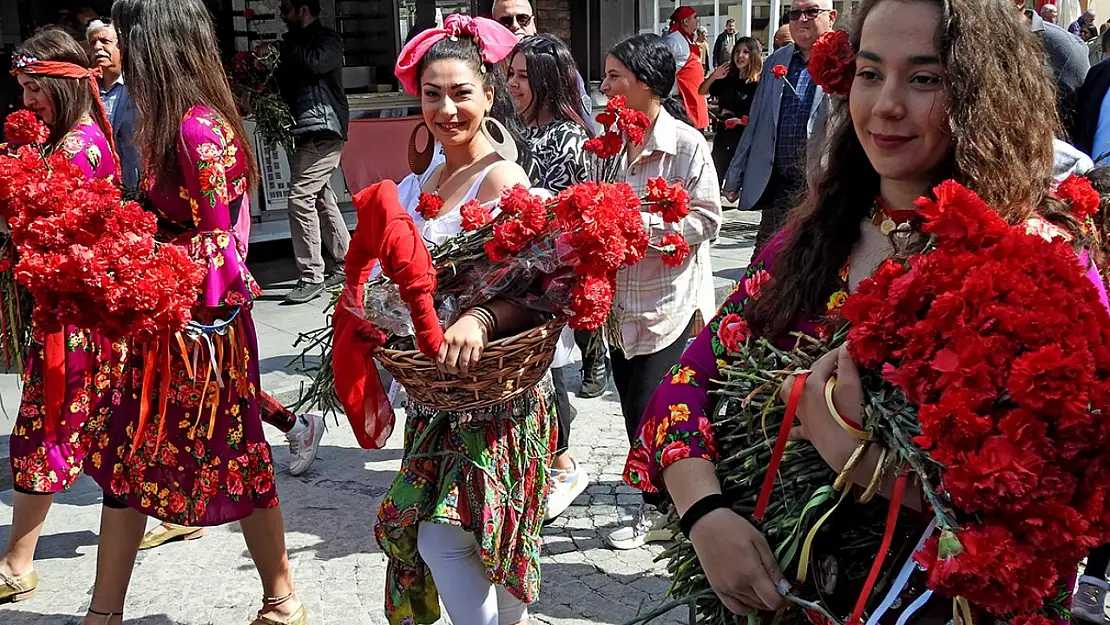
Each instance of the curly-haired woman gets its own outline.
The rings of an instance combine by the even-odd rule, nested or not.
[[[713,464],[719,460],[712,430],[710,396],[724,350],[712,345],[711,337],[726,316],[745,321],[756,335],[787,343],[789,332],[816,333],[825,321],[830,294],[853,289],[895,252],[891,240],[871,218],[884,205],[895,211],[907,211],[938,182],[952,178],[975,191],[1010,224],[1024,224],[1035,217],[1053,224],[1054,232],[1083,240],[1061,204],[1051,199],[1054,130],[1058,127],[1053,86],[1040,64],[1036,42],[1013,14],[1010,0],[865,0],[851,38],[857,64],[850,94],[834,111],[825,165],[789,224],[751,265],[735,292],[655,392],[628,462],[625,479],[647,491],[667,490],[680,514],[722,489]],[[759,529],[727,507],[701,505],[698,518],[688,518],[689,536],[709,581],[724,605],[739,614],[778,609],[784,604],[777,587],[784,581],[774,554]],[[849,383],[856,368],[845,350],[835,350],[815,364],[805,386],[798,412],[805,434],[832,470],[841,471],[859,442],[835,424],[822,391],[829,376],[839,375],[834,401],[848,419],[862,411],[862,389]],[[840,575],[826,576],[823,595],[835,612],[849,613],[862,585],[840,569]],[[945,622],[952,614],[940,601],[927,605],[911,622]],[[872,449],[851,478],[866,485],[875,470],[877,449]],[[835,558],[838,545],[815,545],[814,562]],[[892,622],[912,604],[903,596],[881,619]],[[1090,264],[1087,274],[1106,297],[1096,270]],[[672,407],[680,408],[689,418],[668,420]],[[663,451],[678,444],[681,453]]]

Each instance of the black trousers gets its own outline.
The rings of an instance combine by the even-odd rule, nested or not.
[[[761,220],[757,234],[754,255],[758,255],[766,243],[785,225],[788,214],[801,200],[805,187],[804,172],[800,171],[792,173],[788,175],[775,168],[760,199],[752,209],[761,211]]]
[[[565,380],[563,367],[551,369],[552,378],[555,396],[557,419],[557,447],[554,455],[562,454],[568,450],[571,425],[576,415],[576,409],[570,404],[569,393]]]
[[[654,353],[626,358],[620,350],[614,349],[611,353],[613,379],[620,398],[622,411],[630,446],[637,437],[640,423],[653,393],[664,377],[678,361],[684,350],[694,322],[694,316],[691,316],[686,328],[675,342]],[[655,506],[660,498],[657,494],[644,493],[644,502]]]
[[[1106,580],[1107,576],[1107,569],[1110,564],[1110,544],[1104,544],[1090,551],[1084,571],[1085,575],[1099,579]]]

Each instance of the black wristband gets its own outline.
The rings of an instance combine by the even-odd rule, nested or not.
[[[706,496],[694,503],[682,516],[680,520],[680,528],[683,534],[689,539],[693,526],[702,518],[711,512],[723,508],[731,508],[730,502],[723,494],[715,493]]]

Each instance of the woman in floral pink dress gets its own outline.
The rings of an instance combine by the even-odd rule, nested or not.
[[[1061,205],[1051,199],[1054,130],[1057,126],[1052,85],[1039,66],[1040,51],[1022,31],[1029,28],[1013,18],[993,19],[1013,9],[1007,0],[865,0],[858,11],[851,42],[857,55],[850,95],[830,115],[828,156],[787,228],[767,244],[718,313],[654,392],[625,466],[625,481],[646,492],[666,492],[674,503],[708,581],[723,605],[738,615],[777,611],[786,605],[780,590],[786,582],[775,552],[758,528],[730,507],[715,469],[722,457],[715,431],[717,382],[722,365],[745,366],[731,360],[728,344],[753,336],[769,338],[787,350],[795,344],[794,332],[820,336],[828,331],[847,295],[896,252],[896,242],[881,225],[896,218],[916,230],[915,200],[949,177],[973,189],[1009,223],[1022,224],[1047,238],[1079,236]],[[828,407],[833,400],[845,419],[862,421],[862,391],[855,365],[846,350],[835,350],[815,363],[801,393],[796,434],[808,439],[835,473],[842,471],[859,441],[838,426]],[[869,566],[851,568],[861,557],[851,552],[849,531],[869,512],[885,518],[887,503],[845,501],[811,549],[808,585],[797,594],[817,597],[836,614],[849,614],[866,584]],[[922,572],[907,563],[927,520],[905,502],[900,513],[911,517],[916,532],[895,535],[883,573],[887,586],[869,595],[867,623],[936,624],[950,622],[952,603],[926,597]],[[878,450],[872,447],[849,478],[866,487],[875,471]],[[1097,270],[1083,249],[1080,257],[1105,306],[1105,290]],[[831,373],[840,379],[829,401],[823,391]],[[1024,121],[1020,128],[1002,122],[1017,115]],[[900,588],[892,581],[901,567]]]
[[[37,589],[38,580],[34,568],[34,551],[54,494],[67,490],[78,476],[91,440],[85,429],[87,421],[102,421],[113,398],[113,381],[118,375],[119,355],[110,342],[91,331],[71,326],[44,338],[44,343],[34,342],[29,346],[19,413],[9,441],[11,466],[15,487],[13,520],[5,553],[0,562],[0,604],[29,599]],[[51,130],[46,147],[60,152],[90,178],[110,178],[118,172],[109,137],[111,130],[90,85],[85,54],[77,42],[63,31],[51,29],[37,33],[16,50],[14,71],[23,90],[25,106],[36,113]]]
[[[292,584],[270,448],[264,438],[259,411],[259,358],[250,302],[261,293],[245,264],[245,244],[233,230],[246,192],[259,182],[257,165],[221,67],[214,30],[203,0],[118,0],[113,7],[130,92],[142,122],[137,142],[146,171],[142,185],[168,242],[185,247],[207,269],[191,325],[177,335],[132,344],[122,380],[122,400],[92,433],[94,441],[84,467],[105,491],[96,581],[85,625],[121,624],[125,597],[147,516],[194,528],[239,521],[263,585],[263,605],[255,625],[304,625],[308,618]]]

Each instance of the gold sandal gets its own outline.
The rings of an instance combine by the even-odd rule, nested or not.
[[[147,532],[144,536],[140,545],[140,550],[144,550],[154,548],[170,542],[180,540],[189,541],[203,537],[204,533],[204,527],[188,527],[164,522]],[[159,533],[159,529],[164,530]]]
[[[34,597],[37,592],[38,578],[36,571],[32,571],[23,575],[14,577],[5,574],[0,570],[0,604],[14,603],[28,600]]]
[[[251,625],[307,625],[308,622],[306,609],[303,603],[291,616],[284,620],[278,620],[270,616],[264,616],[261,611],[257,614],[256,618]],[[286,595],[279,597],[263,597],[263,602],[264,606],[274,607],[286,602],[294,596],[294,592],[291,592]]]

